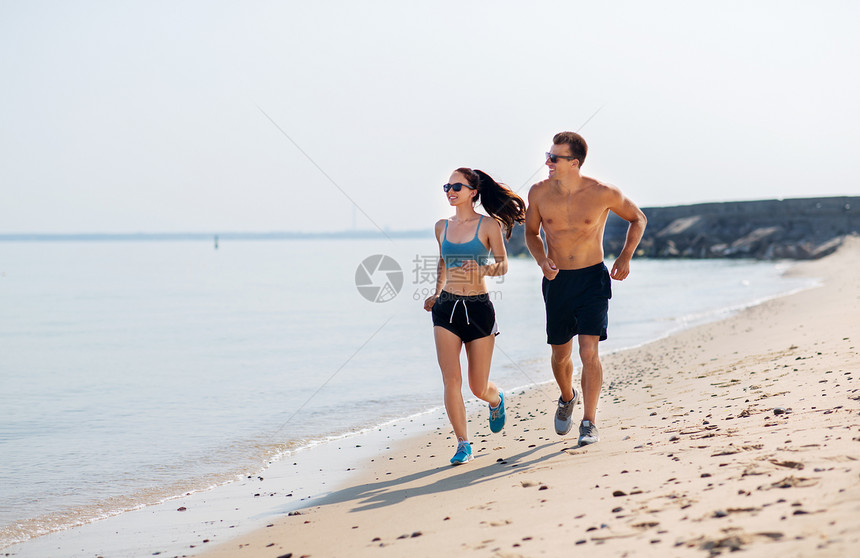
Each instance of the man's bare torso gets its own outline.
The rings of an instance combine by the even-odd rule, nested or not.
[[[609,211],[609,201],[612,196],[612,188],[593,179],[584,177],[581,186],[575,189],[564,189],[557,180],[551,179],[545,180],[535,185],[531,194],[532,204],[536,204],[540,217],[540,223],[544,231],[547,245],[547,257],[552,260],[559,269],[579,269],[591,266],[602,262],[604,257],[603,246],[603,234]]]

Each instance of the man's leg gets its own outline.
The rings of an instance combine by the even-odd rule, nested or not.
[[[583,419],[595,423],[598,402],[603,380],[603,372],[598,353],[599,336],[591,335],[579,335],[579,352],[582,363],[581,381],[584,411]]]
[[[552,354],[551,361],[554,375],[559,386],[561,393],[554,418],[554,424],[557,435],[566,435],[572,427],[572,412],[574,407],[579,399],[579,395],[573,390],[573,365],[571,357],[572,347],[572,340],[563,345],[552,345]]]
[[[561,392],[561,396],[564,401],[569,401],[574,397],[572,380],[573,376],[573,363],[571,358],[573,341],[572,339],[563,345],[551,345],[552,350],[551,363],[553,373],[557,383]]]

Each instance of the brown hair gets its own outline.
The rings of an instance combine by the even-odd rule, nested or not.
[[[455,170],[463,175],[471,186],[477,189],[477,194],[473,200],[480,202],[484,208],[504,229],[506,239],[510,238],[514,224],[524,222],[526,205],[522,199],[505,185],[497,182],[483,171],[466,168],[459,168]]]
[[[565,131],[556,134],[553,138],[553,144],[558,145],[567,145],[571,153],[571,156],[579,160],[579,166],[582,167],[586,158],[588,147],[583,137],[576,132]]]

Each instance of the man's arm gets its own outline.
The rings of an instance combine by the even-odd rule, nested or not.
[[[524,236],[527,248],[540,267],[545,277],[550,280],[554,279],[558,272],[558,270],[554,262],[548,258],[543,241],[540,236],[541,218],[538,200],[539,194],[534,192],[537,187],[533,186],[528,195],[528,206],[526,212]]]
[[[631,260],[639,243],[643,236],[647,222],[647,218],[637,205],[619,190],[615,189],[614,203],[608,208],[629,223],[624,245],[618,257],[614,263],[610,274],[612,278],[620,281],[625,279],[629,274]]]

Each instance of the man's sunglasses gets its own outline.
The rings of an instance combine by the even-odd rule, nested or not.
[[[455,183],[453,184],[444,184],[443,187],[444,192],[448,192],[451,190],[458,192],[464,187],[474,191],[475,188],[467,184],[459,183]]]
[[[546,152],[545,154],[547,159],[552,163],[557,163],[557,160],[560,159],[572,160],[577,159],[577,157],[567,156],[563,156]]]

